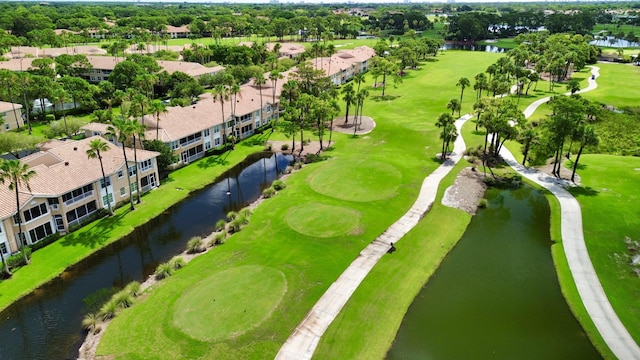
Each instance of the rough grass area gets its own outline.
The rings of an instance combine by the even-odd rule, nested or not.
[[[446,104],[449,99],[460,96],[455,84],[461,76],[472,77],[498,58],[497,54],[448,51],[431,62],[424,63],[419,71],[410,71],[398,87],[388,86],[385,99],[380,98],[381,89],[371,89],[372,78],[368,76],[365,85],[373,95],[365,102],[363,114],[374,117],[378,127],[366,136],[354,137],[344,134],[334,134],[336,144],[333,151],[327,153],[332,159],[326,162],[307,165],[287,179],[287,190],[262,203],[255,211],[250,224],[242,231],[229,238],[225,245],[196,259],[157,288],[148,297],[129,311],[122,312],[107,329],[97,355],[116,355],[120,358],[138,358],[153,354],[159,358],[273,358],[282,344],[329,286],[356,257],[360,251],[410,208],[418,193],[423,179],[440,164],[435,157],[441,146],[435,122],[439,114],[447,111]],[[244,265],[266,266],[281,271],[287,279],[287,291],[271,315],[257,326],[240,335],[219,341],[203,342],[189,337],[167,325],[171,315],[156,310],[171,306],[180,298],[182,293],[199,285],[204,274],[213,275]],[[302,234],[288,226],[289,208],[315,203],[352,209],[360,213],[359,231],[340,236],[340,240]],[[398,324],[418,289],[427,279],[426,273],[409,271],[405,276],[414,277],[415,292],[381,288],[381,295],[395,299],[396,314],[381,316],[373,312],[357,320],[361,324],[386,324],[382,327],[366,326],[367,333],[358,335],[365,338],[371,337],[389,345],[397,330],[390,321],[395,318]],[[427,216],[423,231],[440,227],[446,235],[445,245],[435,233],[431,242],[423,244],[425,251],[416,253],[409,262],[394,265],[408,265],[415,259],[436,264],[467,227],[469,216],[460,211],[446,208],[445,214],[438,218]],[[367,201],[350,201],[342,200],[361,187],[384,191],[390,180],[395,180],[393,196],[378,200],[377,196]],[[244,309],[253,299],[253,291],[249,290],[232,306]],[[367,172],[383,169],[381,177],[353,174],[349,170],[352,166]],[[313,233],[325,233],[324,218],[308,224]],[[466,92],[462,112],[470,110],[473,103],[474,92]],[[360,345],[345,338],[346,353],[352,353]],[[352,175],[365,176],[359,185],[343,176]],[[317,192],[318,187],[332,196]],[[332,175],[318,178],[319,173]],[[429,94],[429,101],[425,101],[425,94]],[[371,300],[366,296],[359,301]],[[452,173],[449,183],[456,177]]]

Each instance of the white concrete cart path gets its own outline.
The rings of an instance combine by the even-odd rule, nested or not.
[[[321,337],[363,280],[378,261],[390,249],[390,243],[397,243],[407,233],[417,225],[420,220],[430,209],[435,199],[439,183],[451,170],[460,159],[466,147],[462,136],[458,136],[454,143],[454,148],[449,158],[433,172],[424,179],[419,195],[411,209],[366,247],[333,284],[327,290],[307,315],[305,319],[299,324],[281,348],[276,357],[277,360],[311,359]],[[466,115],[454,122],[460,134],[463,125],[472,115]]]
[[[589,256],[584,239],[580,203],[563,187],[569,185],[566,181],[555,178],[533,169],[527,169],[516,161],[512,153],[507,149],[503,147],[500,154],[505,161],[520,174],[549,190],[558,199],[561,209],[561,228],[562,242],[568,264],[583,303],[590,317],[606,343],[618,359],[625,360],[640,360],[640,348],[624,326],[613,309],[600,283]],[[591,66],[593,76],[588,79],[589,86],[579,92],[583,93],[597,88],[596,80],[599,75],[599,67]],[[545,98],[532,103],[524,112],[526,117],[531,116],[540,105],[546,102],[551,98]]]

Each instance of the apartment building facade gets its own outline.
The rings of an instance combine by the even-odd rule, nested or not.
[[[159,185],[159,178],[156,159],[159,154],[151,151],[137,150],[138,163],[134,162],[133,149],[126,148],[128,161],[125,163],[122,149],[108,142],[108,151],[101,152],[107,182],[103,180],[99,160],[88,158],[86,151],[89,149],[89,143],[98,137],[90,137],[79,141],[63,141],[55,140],[44,144],[40,151],[22,159],[22,163],[27,164],[31,170],[35,171],[35,176],[29,181],[30,189],[19,187],[19,211],[16,212],[15,193],[5,186],[0,188],[0,251],[7,255],[18,251],[19,217],[22,229],[22,238],[28,244],[33,244],[55,233],[67,233],[70,229],[86,221],[99,210],[128,201],[130,188],[133,196],[149,191]],[[131,184],[127,179],[127,172],[130,176]],[[135,179],[138,172],[139,182]]]
[[[1,127],[3,131],[7,131],[15,129],[24,126],[24,122],[21,111],[23,105],[8,102],[0,101],[0,118],[4,121]]]

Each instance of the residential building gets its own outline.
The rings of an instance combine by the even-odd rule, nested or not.
[[[232,134],[238,141],[254,134],[257,129],[278,118],[278,108],[283,85],[290,79],[295,69],[282,73],[283,79],[278,80],[275,90],[271,81],[267,80],[262,89],[251,82],[240,87],[240,91],[236,96],[232,95],[224,103],[224,108],[219,99],[215,99],[210,92],[201,95],[199,101],[187,107],[168,107],[166,113],[160,114],[157,121],[155,115],[145,115],[143,120],[147,130],[144,137],[148,140],[159,139],[178,155],[179,163],[189,163],[205,156],[207,150],[223,145],[227,137]],[[331,57],[331,69],[329,69],[329,58],[318,59],[318,67],[331,75],[332,80],[338,85],[350,80],[355,74],[366,71],[368,67],[368,61],[374,54],[373,48],[361,47],[353,50],[341,51]],[[89,123],[82,128],[87,136],[101,135],[106,138],[107,124]],[[313,65],[316,60],[310,60]],[[268,73],[264,77],[270,77]]]
[[[2,127],[2,131],[7,131],[18,128],[24,126],[24,121],[21,113],[22,105],[8,102],[0,101],[0,117],[3,121]]]
[[[177,27],[175,26],[167,25],[166,28],[160,35],[164,34],[168,34],[171,39],[182,38],[188,38],[190,34],[190,33],[189,29],[187,25]]]
[[[33,244],[54,233],[66,233],[72,227],[83,223],[99,210],[108,208],[108,202],[112,207],[129,200],[129,187],[134,195],[139,191],[146,192],[158,186],[159,180],[156,158],[159,154],[151,151],[137,150],[137,164],[134,160],[133,149],[126,148],[127,162],[125,163],[122,149],[108,142],[109,151],[101,152],[102,160],[107,181],[103,181],[102,173],[98,159],[89,159],[86,152],[89,148],[89,143],[98,137],[90,137],[79,141],[51,141],[42,145],[40,151],[19,160],[36,173],[29,181],[30,190],[23,186],[19,188],[19,213],[16,212],[15,194],[6,184],[0,188],[0,250],[7,254],[17,252],[18,226],[17,216],[20,216],[23,238],[29,244]],[[127,180],[127,171],[131,176],[131,184]],[[134,178],[137,171],[139,182]]]
[[[324,71],[325,74],[331,78],[332,82],[336,85],[341,85],[353,78],[355,74],[366,72],[369,66],[369,60],[375,55],[375,51],[371,48],[366,46],[361,46],[351,50],[341,50],[329,57],[324,57],[316,59],[310,60],[313,65],[316,69]]]
[[[109,74],[113,71],[116,65],[127,59],[107,56],[87,56],[87,59],[91,65],[91,68],[81,77],[90,82],[99,82],[108,79]],[[170,74],[179,71],[187,74],[196,78],[205,74],[215,74],[225,69],[221,66],[211,67],[206,67],[198,63],[187,62],[183,61],[165,61],[161,60],[157,62],[159,66]]]

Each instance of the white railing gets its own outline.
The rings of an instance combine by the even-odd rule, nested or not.
[[[79,224],[84,220],[90,216],[98,210],[95,210],[82,216],[72,221],[68,222],[68,224],[69,226],[77,224]]]
[[[94,191],[93,190],[84,193],[69,200],[65,201],[65,205],[68,206],[76,202],[86,198],[89,197],[93,196]]]

